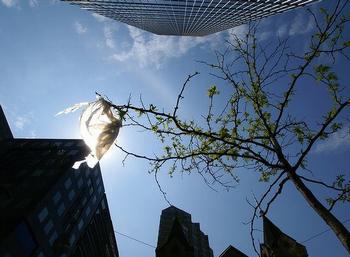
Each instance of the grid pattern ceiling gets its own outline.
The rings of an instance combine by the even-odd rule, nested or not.
[[[119,21],[159,35],[203,36],[224,30],[255,20],[274,14],[279,13],[311,3],[319,0],[88,0],[63,0],[75,5],[79,5],[82,8]]]

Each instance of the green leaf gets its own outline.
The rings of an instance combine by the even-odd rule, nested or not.
[[[224,127],[220,129],[219,134],[221,138],[225,138],[229,136],[229,132],[227,128]]]
[[[298,126],[294,128],[294,132],[298,140],[301,144],[303,144],[305,136],[304,131],[300,126]]]
[[[219,91],[218,91],[216,86],[214,85],[212,86],[208,89],[208,95],[209,97],[213,97],[214,95],[218,95],[219,93]]]

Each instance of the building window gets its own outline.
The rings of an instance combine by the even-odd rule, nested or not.
[[[45,219],[48,215],[48,210],[46,207],[44,208],[39,212],[38,217],[39,221],[41,222],[45,220]]]
[[[52,220],[48,220],[50,221],[44,226],[44,230],[47,235],[48,235],[52,228],[53,228],[53,224]]]
[[[53,197],[53,201],[56,205],[58,202],[61,198],[61,193],[60,192],[56,192]]]
[[[91,178],[87,180],[89,181],[87,182],[89,189],[89,195],[91,196],[92,195],[94,190],[93,187],[92,181]]]
[[[83,183],[83,179],[81,177],[78,181],[78,187],[80,188],[81,187]]]
[[[75,143],[71,142],[65,142],[64,146],[65,148],[69,148],[73,146],[74,146]]]
[[[99,195],[102,191],[102,186],[101,184],[98,188],[98,193]]]
[[[63,216],[61,215],[63,214],[65,210],[65,206],[64,203],[61,203],[57,210],[57,212],[59,216]]]
[[[69,156],[73,156],[78,154],[79,152],[79,150],[70,150],[68,153]]]
[[[76,238],[75,234],[72,234],[69,240],[70,245],[72,246],[74,243]]]
[[[97,186],[100,184],[101,180],[100,176],[99,178],[98,176],[96,183]]]
[[[90,206],[88,206],[86,210],[86,216],[88,217],[91,211]]]
[[[85,172],[85,177],[89,177],[90,173],[91,173],[91,169],[87,167],[86,167],[85,171],[84,174]]]
[[[56,240],[58,237],[57,232],[56,234],[56,230],[51,236],[49,240],[50,245],[53,245]]]
[[[106,208],[105,200],[102,200],[101,205],[102,209],[105,210]]]
[[[83,219],[81,219],[78,224],[78,229],[81,230],[82,226],[83,228],[84,223]]]
[[[71,178],[68,178],[64,183],[66,189],[68,190],[72,184],[72,182]]]
[[[69,193],[68,197],[71,201],[73,199],[75,195],[75,191],[73,190],[72,189]]]

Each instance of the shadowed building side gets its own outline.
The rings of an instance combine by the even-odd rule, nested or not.
[[[71,168],[75,161],[83,159],[89,151],[83,140],[67,139],[17,139],[6,136],[0,139],[0,257],[67,257],[71,256],[78,257],[119,257],[111,220],[109,214],[101,173],[99,165],[92,169],[82,164],[77,171]],[[0,120],[7,121],[3,115]]]
[[[12,139],[13,137],[12,133],[5,116],[1,106],[0,107],[0,140],[3,139]]]
[[[292,238],[284,233],[266,217],[263,217],[264,241],[264,243],[260,245],[261,257],[308,257],[306,247],[302,245]]]
[[[168,236],[167,240],[165,241],[163,245],[159,245],[156,249],[156,256],[159,257],[194,257],[194,249],[190,244],[187,239],[183,231],[183,229],[179,222],[177,218],[176,217],[173,223],[171,231]]]
[[[190,214],[173,206],[172,206],[163,210],[161,216],[159,230],[158,241],[156,251],[156,257],[213,257],[213,252],[209,245],[208,236],[201,231],[199,223],[192,223]]]

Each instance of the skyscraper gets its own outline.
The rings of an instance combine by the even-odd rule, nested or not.
[[[82,164],[78,171],[71,168],[74,162],[86,156],[88,149],[82,140],[48,139],[14,139],[0,107],[0,209],[0,256],[5,257],[67,257],[71,256],[78,257],[119,257],[111,219],[110,217],[100,169],[98,164],[93,170]]]
[[[78,5],[82,8],[119,21],[159,35],[203,36],[221,31],[272,15],[308,4],[319,0],[216,0],[91,0],[87,1],[79,0],[62,0]]]
[[[156,257],[213,257],[213,252],[209,245],[208,236],[201,231],[199,223],[193,223],[190,214],[173,206],[171,206],[163,210],[161,215],[156,253]]]

